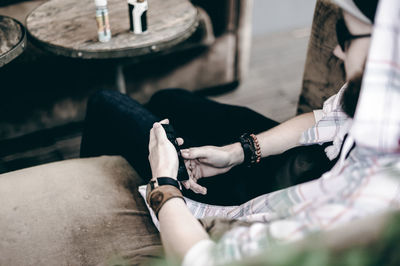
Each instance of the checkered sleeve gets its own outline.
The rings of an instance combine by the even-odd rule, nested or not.
[[[321,110],[315,110],[314,114],[316,122],[315,126],[312,127],[305,131],[302,135],[299,142],[305,145],[320,144],[334,140],[341,128],[346,122],[349,118],[343,111],[341,107],[340,100],[345,89],[346,85],[345,84],[337,94],[332,96],[324,102],[323,109]]]

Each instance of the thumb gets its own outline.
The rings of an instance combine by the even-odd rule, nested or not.
[[[161,139],[166,138],[166,134],[163,128],[160,123],[154,123],[153,126],[155,138],[158,140],[163,140]]]
[[[197,148],[192,148],[181,150],[181,152],[182,156],[186,159],[195,159],[202,158],[207,156],[208,150],[206,147],[199,147]]]

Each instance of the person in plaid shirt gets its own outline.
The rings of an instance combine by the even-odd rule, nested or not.
[[[182,260],[183,265],[213,265],[241,259],[256,254],[277,243],[291,242],[302,238],[315,231],[328,230],[354,220],[391,209],[398,209],[400,205],[400,103],[400,2],[393,0],[381,0],[374,26],[373,38],[363,79],[362,75],[371,40],[372,25],[377,1],[334,0],[343,10],[343,20],[337,26],[339,45],[335,50],[335,55],[344,60],[347,77],[358,77],[341,90],[339,94],[326,102],[323,110],[315,113],[316,124],[301,134],[301,143],[320,143],[329,139],[333,139],[333,146],[327,148],[327,153],[338,158],[334,167],[316,180],[264,195],[238,206],[222,207],[205,204],[186,199],[186,203],[180,197],[171,197],[157,210],[160,231],[167,255],[176,257]],[[173,148],[167,141],[164,131],[159,123],[155,123],[150,136],[150,160],[153,176],[176,176],[177,164]],[[218,242],[212,241],[197,219],[209,216],[216,216],[247,221],[250,225],[237,227],[225,233]],[[341,105],[351,116],[351,106],[340,98],[347,93],[347,88],[355,89],[362,79],[362,87],[354,117],[354,121],[344,114]],[[187,150],[183,156],[190,160],[199,159]],[[334,135],[331,130],[326,131],[325,127],[334,125]],[[267,149],[261,135],[261,150]],[[165,169],[165,165],[173,166]]]

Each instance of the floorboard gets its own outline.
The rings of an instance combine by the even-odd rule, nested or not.
[[[297,103],[301,88],[301,84],[304,67],[309,36],[310,28],[305,28],[283,33],[258,37],[253,40],[250,62],[250,69],[247,77],[243,81],[238,89],[223,95],[210,97],[215,100],[224,103],[246,106],[268,117],[281,122],[295,115]]]

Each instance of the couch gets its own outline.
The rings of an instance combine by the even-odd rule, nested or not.
[[[136,189],[142,182],[127,162],[120,157],[104,157],[70,160],[48,164],[0,175],[0,226],[1,230],[0,241],[0,265],[115,265],[120,258],[128,260],[136,264],[150,257],[156,256],[161,250],[161,244],[157,229],[153,226],[146,208]]]
[[[139,63],[126,62],[125,73],[128,94],[143,103],[156,91],[169,87],[177,87],[192,90],[214,89],[218,91],[235,88],[247,72],[250,49],[251,14],[252,0],[192,0],[193,4],[198,7],[200,16],[200,25],[195,33],[186,41],[168,52]],[[11,63],[0,69],[1,90],[0,103],[0,142],[43,130],[55,128],[77,122],[83,121],[87,99],[95,90],[115,88],[115,82],[113,66],[109,61],[84,60],[68,58],[47,53],[29,42],[26,51]],[[0,2],[0,14],[13,17],[24,23],[27,15],[36,7],[47,0],[6,0]],[[93,69],[88,74],[87,69]]]

